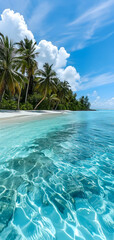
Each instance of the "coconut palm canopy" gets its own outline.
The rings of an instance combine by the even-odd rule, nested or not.
[[[28,78],[28,82],[26,90],[25,101],[26,102],[27,100],[28,92],[31,93],[32,93],[33,89],[33,78],[34,72],[37,68],[37,64],[36,57],[38,54],[38,52],[36,52],[36,42],[33,42],[33,41],[26,38],[22,41],[22,40],[18,43],[16,43],[16,44],[18,48],[16,52],[20,55],[17,58],[17,69],[20,69],[22,73],[22,74],[26,74]]]
[[[16,65],[17,61],[15,58],[15,49],[14,45],[11,40],[9,40],[7,36],[5,38],[1,33],[0,36],[0,100],[2,100],[2,98],[6,90],[9,90],[11,94],[13,94],[14,96],[16,89],[20,94],[22,84],[25,82],[23,81],[27,82],[27,80],[25,76],[20,72],[16,70]]]
[[[39,54],[36,49],[36,43],[26,38],[19,42],[14,44],[9,38],[1,33],[0,36],[0,103],[0,108],[12,109],[16,109],[20,107],[22,109],[59,109],[82,110],[89,109],[90,105],[88,98],[83,96],[81,99],[77,100],[76,97],[76,93],[73,93],[68,82],[64,79],[63,83],[60,81],[55,70],[53,69],[53,65],[50,65],[47,63],[44,64],[43,69],[38,69],[38,63],[36,58]]]

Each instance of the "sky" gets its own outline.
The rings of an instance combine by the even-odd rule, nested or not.
[[[91,103],[91,107],[97,109],[99,108],[104,109],[114,109],[114,0],[70,0],[72,1],[64,0],[14,0],[0,0],[0,31],[5,35],[7,35],[15,42],[19,41],[27,36],[30,39],[37,42],[37,50],[39,53],[38,59],[39,68],[42,68],[45,62],[52,64],[58,75],[61,81],[67,80],[70,84],[73,91],[77,93],[77,98],[88,95]]]

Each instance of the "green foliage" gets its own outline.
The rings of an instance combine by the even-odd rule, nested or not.
[[[20,104],[20,110],[33,110],[33,105],[31,104],[27,101],[26,103],[22,104]]]
[[[39,91],[43,94],[43,99],[42,97],[41,101],[36,104],[35,109],[37,109],[37,108],[42,102],[43,101],[45,100],[48,95],[48,98],[53,91],[53,94],[56,90],[56,87],[58,80],[56,72],[52,69],[52,65],[50,65],[47,63],[45,63],[43,67],[43,70],[39,70],[38,73],[38,77],[39,75],[37,86],[36,86]]]
[[[67,110],[64,104],[59,104],[57,110]]]
[[[89,110],[90,106],[89,100],[87,96],[86,97],[82,96],[79,100],[80,111],[81,110]]]
[[[28,97],[28,93],[31,94],[33,94],[33,84],[35,72],[37,71],[37,63],[36,59],[35,59],[38,54],[38,52],[36,52],[36,42],[33,42],[33,40],[30,40],[26,38],[23,40],[22,40],[18,43],[16,43],[16,44],[18,48],[16,52],[16,53],[20,55],[17,58],[17,69],[20,69],[22,73],[22,74],[26,74],[28,79],[28,83],[26,87],[25,102],[26,102]]]
[[[55,109],[56,110],[70,110],[74,111],[81,110],[90,110],[90,105],[89,100],[87,96],[86,97],[82,96],[78,101],[76,98],[76,93],[73,93],[70,86],[68,82],[66,81],[61,82],[57,77],[57,73],[53,70],[53,66],[46,63],[44,64],[43,69],[38,69],[38,64],[35,57],[39,54],[36,51],[36,45],[33,41],[26,38],[18,43],[14,45],[11,40],[10,41],[6,35],[6,37],[0,34],[0,109],[16,110],[19,108],[22,110],[44,109],[51,110]]]
[[[28,95],[28,102],[34,106],[32,107],[35,107],[38,101],[39,103],[40,99],[41,101],[42,95],[35,92],[34,91],[33,95]]]
[[[3,99],[1,103],[0,104],[0,109],[14,110],[17,110],[17,102],[13,100],[9,100]]]
[[[16,91],[20,94],[21,90],[21,87],[26,78],[25,77],[25,76],[18,71],[16,69],[16,63],[18,62],[15,57],[15,49],[14,45],[11,40],[9,40],[7,36],[5,38],[1,33],[0,36],[0,101],[1,101],[4,94],[6,90],[9,90],[12,95],[14,95]]]

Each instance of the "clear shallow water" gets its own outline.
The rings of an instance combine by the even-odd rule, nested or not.
[[[92,240],[113,240],[113,209],[114,205],[113,184],[113,178],[114,134],[114,111],[100,111],[98,112],[78,112],[46,120],[15,124],[12,126],[0,127],[0,240],[64,240],[85,240],[83,239]]]

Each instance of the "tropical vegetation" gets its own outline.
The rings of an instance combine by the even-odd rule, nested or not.
[[[36,43],[26,38],[15,44],[6,36],[0,33],[0,109],[24,109],[22,110],[44,109],[53,110],[51,109],[60,110],[74,110],[72,111],[81,110],[90,110],[90,105],[89,100],[87,96],[86,97],[82,96],[78,101],[76,93],[73,93],[69,84],[65,79],[62,83],[57,75],[56,71],[53,69],[53,65],[50,65],[47,63],[44,64],[43,69],[38,68],[37,56],[39,53],[37,52]]]

